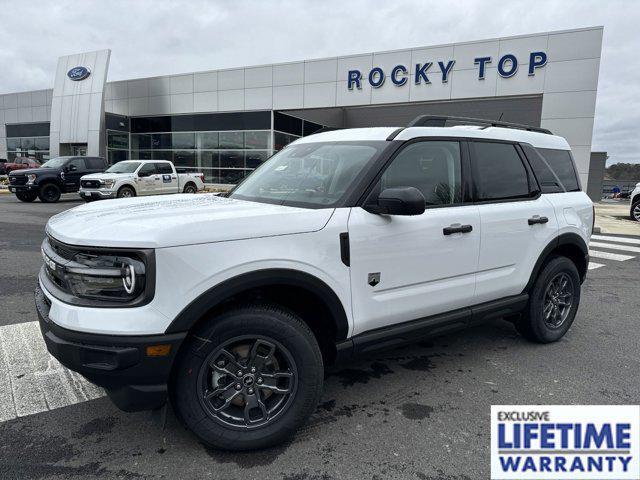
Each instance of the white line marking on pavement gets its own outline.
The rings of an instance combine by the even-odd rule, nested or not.
[[[78,374],[65,368],[48,353],[37,322],[29,322],[0,327],[0,423],[12,419],[74,404],[104,396],[104,391],[88,382]]]
[[[610,243],[598,242],[590,242],[590,246],[601,248],[616,250],[625,251],[636,253],[640,253],[640,247],[637,247],[625,245],[619,245]]]
[[[608,252],[595,251],[590,249],[589,252],[590,257],[606,259],[618,261],[624,261],[629,260],[635,258],[634,256],[625,255],[612,253]]]
[[[592,270],[605,266],[604,264],[597,263],[593,262],[589,262],[588,269],[588,270]]]
[[[599,240],[610,241],[614,242],[630,244],[635,244],[640,245],[640,239],[629,238],[625,237],[621,237],[601,235],[592,235],[590,239]]]

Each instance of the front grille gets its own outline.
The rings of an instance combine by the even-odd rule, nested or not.
[[[24,185],[27,183],[27,179],[26,175],[11,175],[10,174],[9,179],[11,185]]]
[[[69,260],[73,259],[75,253],[77,253],[77,250],[73,250],[65,245],[49,236],[46,241],[47,241],[56,254],[65,259],[65,260]]]
[[[96,188],[94,189],[100,188],[100,182],[97,180],[81,180],[81,187],[86,188]]]

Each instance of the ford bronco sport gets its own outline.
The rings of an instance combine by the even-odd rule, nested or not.
[[[64,365],[104,388],[113,401],[124,410],[156,408],[170,400],[177,415],[205,444],[235,451],[274,445],[290,437],[313,412],[322,393],[323,366],[378,349],[394,347],[442,333],[465,328],[498,317],[511,321],[524,337],[538,343],[556,342],[568,331],[575,318],[588,265],[588,243],[593,225],[592,203],[581,189],[567,141],[542,129],[466,119],[463,126],[446,126],[451,119],[419,117],[408,128],[361,128],[318,133],[293,142],[262,165],[227,196],[185,194],[85,204],[50,218],[42,248],[44,261],[35,295],[41,328],[49,351]]]

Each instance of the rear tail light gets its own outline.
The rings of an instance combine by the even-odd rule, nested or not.
[[[595,226],[595,220],[596,214],[595,209],[595,205],[592,205],[592,225],[591,234],[593,234]]]
[[[200,178],[203,183],[204,183],[204,174],[200,174]]]

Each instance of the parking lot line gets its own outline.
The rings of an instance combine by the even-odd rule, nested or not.
[[[593,262],[589,262],[588,269],[588,270],[592,270],[605,266],[604,264],[597,263]]]
[[[620,245],[611,243],[595,242],[590,242],[590,246],[608,249],[626,251],[636,253],[640,253],[640,247],[636,247],[627,245]]]
[[[631,238],[625,237],[621,237],[601,235],[592,235],[590,239],[599,240],[610,241],[619,243],[634,244],[640,245],[640,239]]]
[[[79,375],[66,369],[48,353],[36,321],[0,327],[0,422],[82,402],[103,396],[103,390],[89,383]]]
[[[634,256],[618,254],[614,253],[598,251],[589,249],[589,254],[591,257],[598,258],[607,259],[617,261],[624,261],[629,260],[635,258]]]

